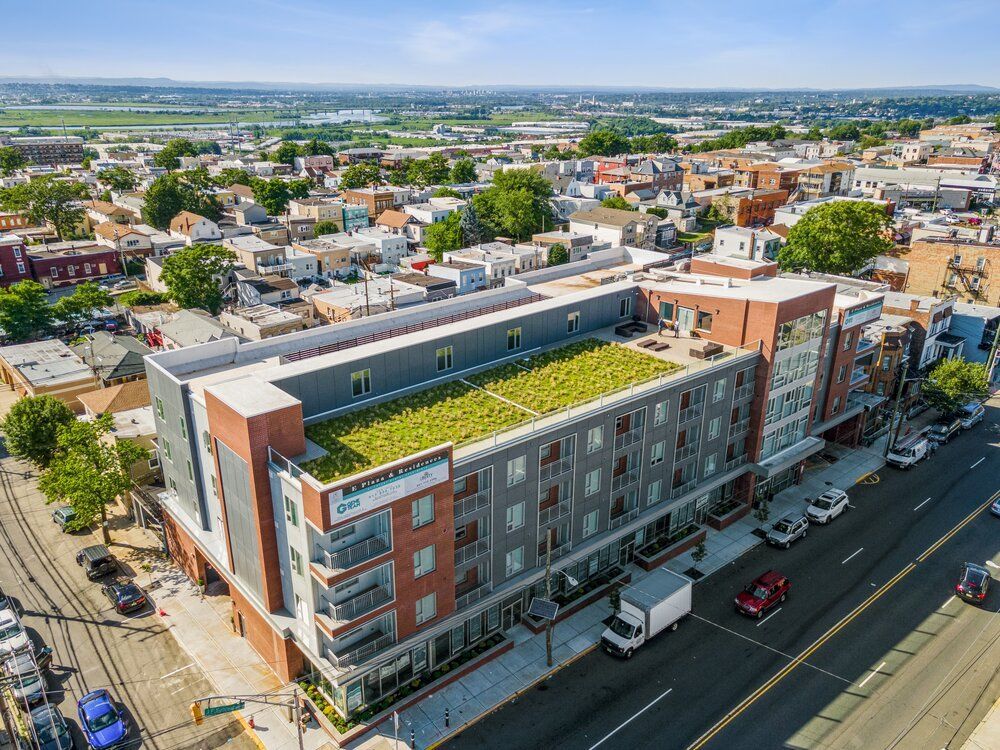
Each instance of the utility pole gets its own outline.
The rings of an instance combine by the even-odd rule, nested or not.
[[[987,375],[988,383],[992,384],[993,380],[993,374],[997,364],[998,350],[1000,347],[1000,319],[998,319],[993,341],[987,363]]]
[[[908,368],[909,355],[904,355],[901,360],[899,378],[890,419],[886,444],[883,453],[883,458],[886,457],[891,447],[896,442],[902,422],[901,419],[899,426],[894,426],[902,394],[906,381],[906,375]]]
[[[552,540],[551,529],[546,529],[546,567],[545,571],[546,585],[546,600],[552,601],[551,564]],[[547,666],[551,668],[553,665],[552,638],[554,619],[548,619],[546,627],[546,652]]]

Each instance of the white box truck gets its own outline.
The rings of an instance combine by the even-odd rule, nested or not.
[[[680,620],[691,612],[692,600],[692,580],[665,568],[659,568],[633,585],[627,584],[621,589],[620,599],[621,609],[601,636],[602,645],[610,654],[631,658],[633,652],[649,639],[666,629],[676,630]]]
[[[909,468],[930,455],[934,447],[928,439],[925,430],[897,442],[888,452],[886,456],[886,463],[901,469]]]

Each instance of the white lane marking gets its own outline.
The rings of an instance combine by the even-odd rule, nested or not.
[[[195,665],[195,663],[193,662],[181,667],[161,676],[161,679],[165,679],[170,677]]]
[[[940,607],[940,609],[944,609],[946,607],[953,601],[957,598],[955,597],[957,596],[953,595]]]
[[[1000,568],[1000,566],[995,563],[991,561],[986,561],[986,565],[995,569],[996,569]]]
[[[592,746],[588,750],[594,750],[615,734],[640,715],[646,711],[672,691],[671,687],[652,701],[620,725],[614,729]]]
[[[888,663],[884,661],[876,667],[858,686],[859,688],[863,687],[873,677]]]
[[[922,507],[927,503],[931,501],[932,497],[929,497],[912,509],[915,511]]]
[[[976,462],[972,465],[971,464],[970,469],[976,468],[976,467],[984,461],[985,461],[985,457],[982,457]]]
[[[763,619],[757,622],[756,626],[759,627],[772,617],[782,610],[782,607],[778,607],[775,611]]]
[[[854,553],[841,562],[844,564],[862,552],[864,548],[862,547]]]

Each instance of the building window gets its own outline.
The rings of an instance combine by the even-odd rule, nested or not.
[[[523,455],[507,461],[507,486],[511,487],[524,481],[526,476],[526,457]]]
[[[662,498],[662,480],[657,479],[648,486],[647,505],[653,505],[660,502]]]
[[[724,398],[726,390],[727,380],[726,378],[722,378],[715,381],[713,387],[713,394],[712,399],[713,403],[719,402]]]
[[[296,574],[300,576],[304,576],[304,562],[301,553],[293,547],[289,547],[289,552],[291,565]]]
[[[586,474],[584,486],[584,496],[588,497],[598,492],[600,488],[601,480],[601,469],[597,468]]]
[[[505,573],[508,578],[520,572],[524,566],[524,547],[522,546],[506,553],[505,559]]]
[[[661,302],[659,306],[659,317],[663,320],[668,321],[672,321],[674,316],[674,304],[669,302]]]
[[[882,358],[881,364],[881,368],[883,372],[888,372],[890,368],[891,362],[891,356],[887,355]]]
[[[583,530],[582,537],[585,538],[597,532],[599,516],[599,510],[595,510],[584,515],[583,522]]]
[[[411,505],[412,513],[412,528],[417,529],[434,521],[434,495],[428,495],[412,501]]]
[[[436,355],[437,371],[440,372],[452,369],[453,363],[453,347],[450,345],[436,350]]]
[[[432,619],[436,616],[436,593],[432,593],[417,600],[415,605],[416,609],[416,624],[420,625]]]
[[[877,395],[884,395],[885,391],[885,382],[878,382],[876,386],[876,391]]]
[[[297,504],[286,495],[283,497],[285,517],[287,522],[294,527],[298,527],[298,511]]]
[[[190,460],[187,460],[186,463],[187,473],[189,481],[194,482],[194,476],[192,464]]]
[[[706,457],[704,467],[703,477],[708,477],[716,472],[717,454],[713,453]]]
[[[846,373],[847,365],[841,365],[838,371],[836,383],[843,383],[846,377]]]
[[[365,395],[371,392],[371,379],[370,368],[351,373],[352,394],[355,398]]]
[[[632,309],[632,297],[625,297],[619,300],[619,317],[627,317],[631,315]]]
[[[188,437],[186,423],[183,417],[179,418],[180,428],[180,433],[182,438],[185,439]]]
[[[435,552],[435,545],[432,544],[424,548],[413,553],[414,578],[418,578],[434,571],[436,567]]]
[[[170,444],[168,440],[164,439],[163,441],[164,451],[166,458],[172,462],[172,449]]]
[[[721,417],[716,417],[709,421],[707,439],[713,439],[719,436],[721,428]]]
[[[578,311],[567,314],[567,333],[572,334],[578,332],[580,327],[580,314]]]
[[[157,415],[158,415],[160,419],[164,419],[164,408],[162,400],[158,397],[155,398]]]
[[[668,408],[668,401],[663,401],[655,404],[654,415],[654,425],[658,425],[665,422],[667,418]]]
[[[652,467],[663,462],[665,451],[665,441],[660,441],[652,445],[650,463]]]
[[[831,415],[838,413],[840,409],[841,401],[841,396],[836,396],[833,402],[833,405],[831,411]]]
[[[600,450],[603,448],[603,444],[604,426],[602,425],[588,429],[587,442],[587,453],[590,454]]]
[[[522,327],[515,327],[517,328],[508,329],[507,334],[507,351],[513,351],[521,349],[521,339]]]
[[[696,325],[697,329],[707,332],[712,332],[713,315],[710,313],[702,311],[698,311],[697,316],[697,321]]]
[[[845,338],[844,347],[843,346],[845,352],[851,349],[853,342],[854,332],[852,331],[847,334]]]
[[[524,526],[524,513],[525,503],[522,501],[506,509],[506,528],[507,532],[512,532]]]

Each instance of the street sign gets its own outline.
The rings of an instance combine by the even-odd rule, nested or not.
[[[245,702],[237,702],[237,703],[217,705],[205,707],[203,712],[204,716],[214,716],[229,713],[236,711],[241,710],[245,707]]]
[[[527,613],[539,619],[548,620],[555,620],[558,610],[558,603],[537,597],[533,597]]]

